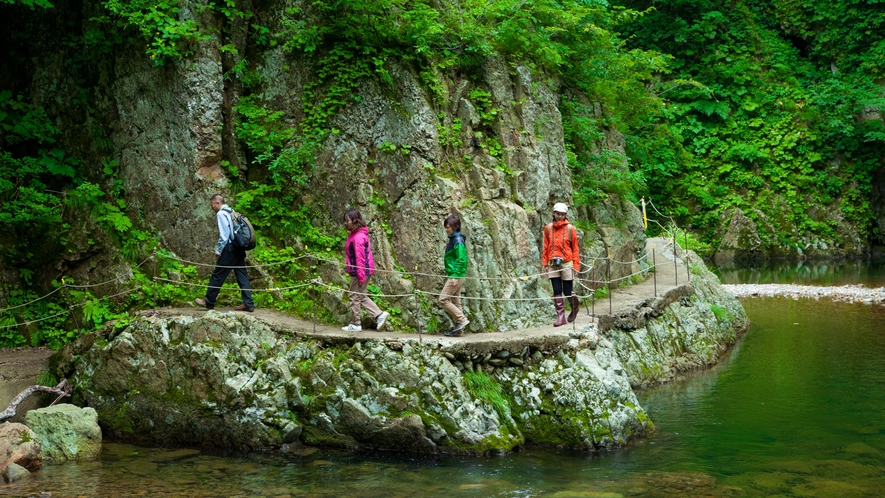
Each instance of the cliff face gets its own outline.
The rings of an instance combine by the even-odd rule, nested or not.
[[[437,86],[431,89],[408,62],[389,60],[384,66],[392,80],[388,85],[372,78],[362,79],[349,104],[343,106],[328,123],[334,131],[324,140],[292,209],[309,208],[312,224],[330,234],[340,229],[340,220],[346,208],[359,207],[369,222],[376,260],[382,270],[403,269],[442,275],[442,251],[446,240],[442,220],[451,213],[461,216],[471,258],[465,294],[511,298],[538,297],[549,293],[534,279],[524,282],[517,277],[539,272],[541,232],[555,202],[573,203],[572,190],[560,113],[557,82],[518,63],[490,57],[477,75],[436,74]],[[246,91],[230,70],[247,55],[261,82],[247,91],[269,109],[281,112],[286,126],[296,127],[301,120],[306,83],[315,78],[315,61],[288,54],[281,49],[252,46],[244,39],[232,39],[241,55],[222,51],[218,37],[198,42],[194,56],[156,68],[135,42],[90,61],[77,72],[70,72],[70,52],[60,52],[50,41],[54,32],[86,33],[101,5],[89,1],[31,14],[36,38],[46,42],[26,49],[33,65],[16,77],[15,84],[59,123],[65,147],[84,160],[87,178],[110,189],[116,180],[127,213],[136,224],[158,235],[161,246],[186,259],[210,264],[216,229],[207,198],[218,191],[237,201],[233,184],[262,179],[269,171],[252,163],[251,153],[236,134],[237,106]],[[614,194],[597,206],[573,209],[569,218],[578,224],[584,260],[611,255],[614,259],[634,260],[645,240],[638,209]],[[110,241],[82,237],[41,278],[44,282],[66,272],[83,281],[96,281],[119,273],[128,265]],[[532,301],[468,302],[473,329],[511,329],[537,324],[549,303]],[[399,273],[378,273],[374,281],[388,294],[411,292],[416,282]],[[222,29],[221,19],[182,8],[181,16],[194,16],[206,30]],[[598,145],[623,154],[623,137],[609,129]],[[340,267],[327,265],[319,270],[323,280],[345,284]],[[340,295],[323,301],[333,314],[346,315]],[[441,288],[443,279],[426,277],[417,286],[430,292]],[[111,158],[119,163],[113,179],[103,174],[101,163]],[[638,265],[615,265],[612,278],[636,272]],[[298,244],[298,233],[286,234],[276,244]],[[434,307],[430,307],[440,321],[446,318]],[[88,106],[79,100],[87,88]],[[501,150],[486,142],[494,136]],[[267,22],[274,29],[274,16],[268,15]],[[268,13],[283,7],[271,4]]]

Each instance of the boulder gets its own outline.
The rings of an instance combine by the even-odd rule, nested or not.
[[[98,424],[97,412],[91,408],[82,408],[69,404],[62,404],[54,406],[30,411],[26,416],[26,422],[38,439],[42,448],[44,458],[55,463],[61,463],[73,460],[85,460],[93,458],[99,455],[101,451],[102,432]]]
[[[721,241],[715,255],[716,260],[743,259],[758,259],[762,258],[763,243],[757,229],[756,223],[745,214],[740,208],[736,208],[733,213],[726,232]]]
[[[27,469],[13,462],[10,462],[3,471],[2,476],[6,483],[10,483],[18,481],[27,478],[32,474]]]
[[[23,424],[17,423],[2,423],[0,427],[0,471],[3,471],[8,464],[13,463],[30,470],[37,470],[42,466],[41,446],[34,432]]]

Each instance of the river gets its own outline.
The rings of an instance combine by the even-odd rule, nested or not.
[[[0,487],[0,496],[31,496],[47,490],[54,496],[346,496],[353,497],[448,496],[556,496],[560,497],[675,496],[799,496],[843,498],[885,496],[885,307],[823,301],[766,298],[743,300],[753,324],[749,332],[717,367],[639,394],[657,428],[656,434],[617,451],[599,456],[549,448],[529,448],[507,456],[419,458],[407,455],[374,452],[368,453],[303,448],[296,454],[230,455],[105,443],[101,461],[46,467],[26,481]],[[790,282],[825,285],[853,283],[885,285],[885,264],[845,263],[784,264],[751,269],[719,269],[724,283]]]

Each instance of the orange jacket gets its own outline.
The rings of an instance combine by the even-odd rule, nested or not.
[[[580,264],[579,243],[575,227],[568,222],[567,220],[548,223],[544,229],[544,244],[541,262],[542,266],[549,266],[552,258],[557,257],[561,257],[564,262],[572,261],[576,270],[580,270]]]

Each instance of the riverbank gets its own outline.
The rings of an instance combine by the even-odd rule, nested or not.
[[[839,302],[878,304],[885,302],[885,287],[871,288],[860,285],[826,286],[816,286],[785,284],[732,284],[721,286],[738,298],[757,297],[785,297],[795,299],[805,298],[818,299],[824,298]]]

